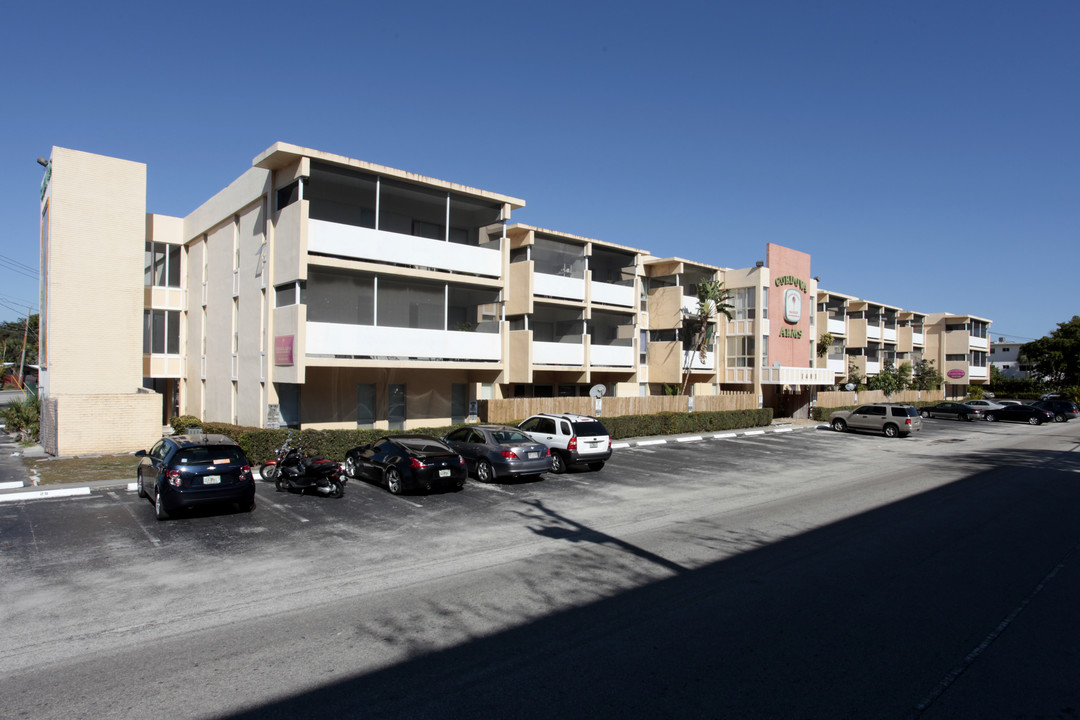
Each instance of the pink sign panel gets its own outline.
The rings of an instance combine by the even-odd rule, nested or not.
[[[293,348],[295,335],[287,335],[285,336],[275,336],[274,343],[274,362],[275,366],[292,366],[294,362]]]
[[[949,378],[955,379],[959,379],[964,378],[966,374],[964,370],[960,369],[953,369],[946,372]]]

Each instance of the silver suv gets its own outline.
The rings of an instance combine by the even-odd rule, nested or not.
[[[830,414],[830,424],[833,429],[840,432],[848,430],[868,430],[882,433],[888,437],[905,437],[911,433],[921,431],[922,427],[922,419],[917,409],[910,405],[887,403],[874,403],[857,407],[853,410],[838,410]]]
[[[563,473],[569,464],[587,464],[590,470],[599,471],[612,454],[611,440],[608,431],[596,418],[574,414],[548,414],[544,413],[531,416],[518,425],[519,429],[535,441],[543,443],[551,450],[552,473]]]

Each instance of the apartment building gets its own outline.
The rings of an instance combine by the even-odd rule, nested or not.
[[[754,267],[736,269],[673,257],[510,220],[526,203],[521,199],[279,142],[254,158],[251,168],[184,218],[145,213],[145,165],[55,147],[42,188],[42,383],[49,451],[60,455],[110,440],[130,450],[150,443],[131,440],[133,423],[149,439],[175,414],[260,427],[409,429],[465,421],[475,415],[476,401],[520,397],[581,396],[598,384],[612,397],[637,397],[686,390],[693,396],[747,393],[784,415],[806,410],[817,388],[832,386],[852,361],[870,375],[882,360],[913,357],[924,351],[927,316],[818,289],[808,254],[772,243]],[[732,317],[714,316],[699,334],[696,289],[705,281],[720,281],[731,294]],[[816,339],[827,329],[836,330],[826,363],[815,357]],[[949,348],[950,369],[959,369],[959,344],[944,334],[937,346]],[[96,414],[75,412],[94,403]]]

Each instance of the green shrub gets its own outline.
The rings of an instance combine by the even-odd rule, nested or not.
[[[403,434],[423,434],[442,437],[463,424],[398,431],[361,429],[317,430],[260,429],[213,422],[203,422],[192,416],[179,416],[171,419],[170,424],[177,434],[187,434],[194,428],[200,428],[204,433],[226,435],[238,443],[252,463],[259,464],[274,458],[276,450],[292,432],[293,445],[300,445],[309,456],[320,456],[341,462],[349,449],[372,442],[386,435]],[[772,423],[773,413],[771,407],[763,409],[690,413],[668,413],[600,418],[613,439],[682,433],[722,431],[740,428],[766,426]]]
[[[35,394],[28,394],[23,398],[9,403],[0,414],[4,421],[6,430],[17,434],[20,442],[36,442],[40,434],[40,398]]]

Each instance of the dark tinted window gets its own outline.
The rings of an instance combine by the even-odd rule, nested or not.
[[[585,436],[608,435],[606,428],[599,421],[585,421],[583,422],[577,422],[573,423],[574,432],[578,435]]]
[[[209,464],[247,464],[247,460],[241,449],[236,446],[196,446],[178,450],[174,458],[174,463],[184,465]]]
[[[467,428],[460,428],[453,431],[447,435],[447,440],[461,442],[466,441],[471,429]]]
[[[439,454],[437,453],[451,454],[454,452],[449,447],[438,441],[433,439],[417,438],[397,439],[398,444],[413,453],[428,454]]]
[[[865,406],[856,411],[857,413],[878,416],[884,416],[886,408],[883,406]]]
[[[892,407],[892,415],[897,416],[917,417],[919,414],[915,407]]]

